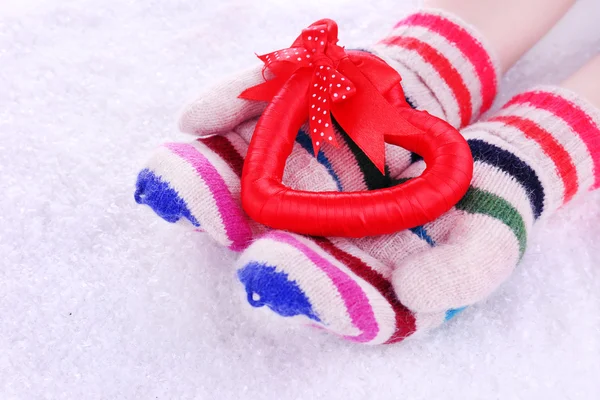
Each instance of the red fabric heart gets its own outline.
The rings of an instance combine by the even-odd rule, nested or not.
[[[256,126],[245,160],[242,178],[242,206],[251,218],[267,226],[309,235],[359,237],[392,233],[432,221],[455,205],[467,191],[472,177],[473,162],[469,146],[457,130],[445,122],[425,112],[413,110],[405,104],[398,73],[381,60],[367,53],[347,52],[337,44],[337,25],[332,20],[320,20],[305,30],[289,49],[281,50],[259,57],[276,77],[245,91],[239,97],[270,102]],[[329,192],[313,193],[294,190],[281,184],[285,163],[292,150],[298,129],[308,118],[315,154],[325,142],[335,144],[329,112],[383,174],[385,163],[385,142],[401,146],[422,156],[427,164],[424,174],[406,183],[392,188],[363,192]]]

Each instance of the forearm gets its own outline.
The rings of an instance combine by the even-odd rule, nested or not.
[[[600,54],[590,61],[565,81],[561,85],[561,86],[578,94],[600,109]]]

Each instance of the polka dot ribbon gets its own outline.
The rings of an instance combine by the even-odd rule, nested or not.
[[[310,88],[309,101],[309,129],[313,144],[313,148],[316,155],[323,143],[329,143],[337,147],[337,144],[331,122],[330,107],[331,102],[339,102],[355,94],[356,90],[353,84],[338,71],[331,67],[326,65],[319,65],[315,70]]]

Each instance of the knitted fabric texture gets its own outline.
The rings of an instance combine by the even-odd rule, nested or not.
[[[597,110],[568,91],[551,88],[539,88],[513,97],[497,115],[462,130],[471,148],[475,161],[475,174],[469,191],[453,209],[438,219],[415,230],[357,240],[308,238],[284,232],[271,232],[254,242],[241,256],[238,262],[238,275],[247,292],[249,303],[256,307],[267,306],[277,314],[311,322],[353,341],[373,344],[396,342],[416,332],[430,329],[453,317],[467,306],[485,298],[506,280],[518,263],[526,248],[528,236],[535,221],[548,215],[573,198],[599,186],[600,172],[600,115]],[[403,180],[418,176],[425,168],[423,161],[415,161],[402,175]]]
[[[186,224],[209,234],[219,243],[237,251],[243,250],[255,237],[266,229],[247,218],[240,205],[240,179],[243,160],[258,117],[265,105],[236,98],[245,89],[263,81],[262,67],[256,67],[218,85],[184,109],[179,126],[185,132],[199,135],[199,139],[191,143],[168,143],[158,150],[138,176],[135,198],[138,203],[149,205],[159,216],[172,223]],[[402,83],[409,105],[445,119],[456,127],[463,126],[483,112],[493,101],[497,83],[495,63],[473,31],[453,16],[435,10],[415,14],[399,22],[390,36],[370,49],[400,72]],[[386,145],[386,172],[382,175],[377,169],[334,121],[336,138],[340,148],[326,146],[315,158],[306,125],[299,130],[293,151],[287,162],[283,182],[292,188],[310,191],[361,191],[388,187],[397,184],[401,173],[418,157],[396,146]]]
[[[351,240],[336,238],[309,238],[285,232],[271,231],[247,218],[240,206],[240,177],[249,142],[264,104],[237,99],[239,92],[262,81],[261,68],[254,68],[216,87],[185,108],[180,123],[181,130],[200,136],[191,143],[170,143],[161,147],[138,176],[136,200],[151,207],[162,219],[204,231],[221,244],[241,253],[236,269],[250,305],[271,310],[274,315],[318,327],[356,342],[372,344],[396,342],[416,333],[432,329],[493,292],[510,275],[524,253],[532,225],[578,195],[600,186],[600,119],[596,110],[570,92],[551,88],[539,88],[515,97],[491,118],[463,129],[475,160],[473,181],[467,195],[450,211],[431,223],[395,234]],[[497,88],[497,67],[475,32],[454,17],[434,10],[408,16],[396,25],[391,35],[370,49],[400,73],[408,104],[415,108],[425,110],[462,129],[491,107]],[[301,128],[284,174],[284,184],[297,189],[311,191],[357,191],[390,187],[420,175],[426,166],[419,157],[395,146],[386,147],[386,172],[382,175],[334,121],[336,138],[341,148],[325,147],[315,158],[306,125]]]

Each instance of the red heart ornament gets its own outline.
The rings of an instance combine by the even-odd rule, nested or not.
[[[275,78],[245,91],[240,97],[257,100],[271,100],[255,127],[243,169],[241,195],[243,209],[251,218],[271,228],[318,236],[360,237],[393,233],[432,221],[453,207],[468,190],[473,171],[473,160],[468,144],[456,129],[444,121],[425,112],[414,110],[405,103],[398,73],[377,57],[364,52],[347,52],[337,45],[337,25],[332,20],[320,20],[306,29],[291,48],[260,57],[274,74]],[[353,140],[383,173],[384,169],[385,142],[402,147],[422,156],[427,166],[422,175],[398,186],[365,192],[314,192],[298,191],[283,185],[282,180],[286,160],[293,148],[297,133],[303,123],[308,119],[315,152],[334,137],[329,116],[330,112]],[[289,54],[300,55],[292,62],[287,58]],[[318,39],[316,47],[312,43],[319,33],[323,40]],[[324,111],[319,126],[317,117]],[[348,86],[336,86],[344,81]]]

